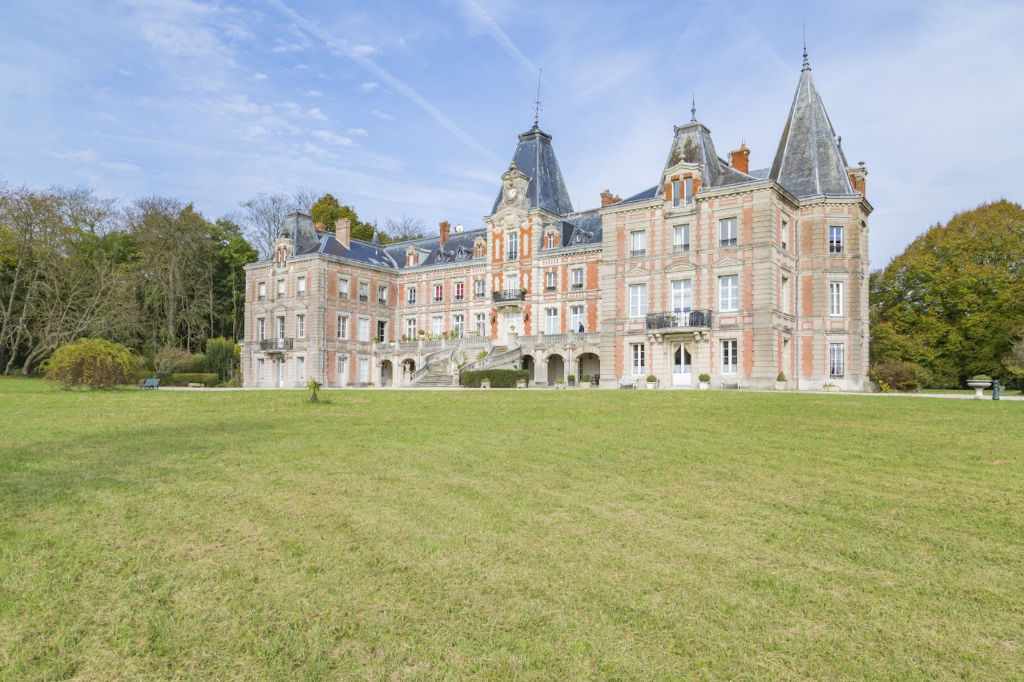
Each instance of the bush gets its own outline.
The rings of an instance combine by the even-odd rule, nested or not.
[[[971,377],[971,380],[986,381],[991,381],[993,377],[983,374],[979,374]]]
[[[786,382],[787,380],[785,375],[783,372],[779,372],[776,381],[779,382]]]
[[[174,373],[161,383],[170,386],[186,386],[190,383],[200,383],[206,386],[216,386],[220,381],[219,376],[215,373]]]
[[[895,391],[900,392],[916,392],[926,383],[927,373],[925,369],[916,363],[904,361],[893,361],[874,365],[869,372],[870,379],[875,382],[883,392]]]
[[[515,388],[517,381],[521,379],[528,380],[529,374],[529,370],[490,369],[485,370],[468,371],[460,373],[460,385],[467,387],[479,388],[480,384],[483,379],[489,379],[493,388]]]
[[[710,375],[706,373],[701,373],[698,378],[699,382],[706,382],[704,383],[710,382]]]
[[[224,338],[216,338],[207,340],[203,371],[209,373],[216,373],[222,382],[228,381],[236,368],[240,365],[240,348],[234,342]]]
[[[127,347],[102,339],[81,339],[57,349],[43,366],[46,378],[60,383],[65,390],[76,386],[85,385],[92,389],[108,388],[131,382],[134,374],[140,364],[139,360]]]
[[[585,383],[589,383],[591,380],[591,378],[589,374],[583,374],[582,377],[581,381]]]
[[[154,353],[153,364],[156,373],[162,377],[177,373],[195,373],[204,371],[204,356],[200,354],[192,355],[179,348],[166,348]]]

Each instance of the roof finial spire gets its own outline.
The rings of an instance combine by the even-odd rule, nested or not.
[[[534,126],[535,128],[539,127],[539,112],[541,108],[540,93],[541,82],[542,74],[542,69],[539,69],[538,76],[537,96],[535,102],[535,115]]]
[[[695,95],[692,91],[691,112],[691,121],[696,121],[695,114],[696,110],[695,103]]]
[[[806,43],[806,33],[805,26],[802,27],[803,41],[803,61],[802,70],[810,70],[807,50]]]

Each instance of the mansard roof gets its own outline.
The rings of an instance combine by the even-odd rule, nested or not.
[[[681,162],[694,163],[700,166],[704,186],[717,187],[753,181],[752,176],[733,169],[730,164],[717,155],[709,129],[693,117],[688,123],[682,126],[675,126],[675,135],[665,167],[667,169]]]
[[[856,194],[849,179],[846,160],[819,94],[814,84],[805,49],[803,67],[790,111],[770,173],[770,178],[778,182],[798,198],[820,195],[841,196]]]
[[[544,232],[553,226],[559,233],[559,243],[557,247],[547,248],[542,237],[541,253],[552,253],[562,250],[576,248],[591,245],[600,245],[602,241],[602,220],[597,208],[564,216],[563,219],[544,224]]]
[[[572,206],[551,141],[551,136],[541,131],[536,123],[531,129],[519,135],[519,141],[512,160],[515,167],[530,178],[527,193],[530,209],[543,209],[555,215],[563,215],[573,213]],[[498,210],[502,200],[502,192],[501,188],[491,210],[492,214]]]
[[[398,269],[406,269],[406,252],[411,247],[426,255],[420,259],[415,267],[425,267],[467,262],[484,258],[473,258],[475,241],[479,238],[486,240],[486,229],[481,228],[476,230],[450,233],[443,248],[440,244],[440,237],[436,236],[391,243],[383,247],[386,252],[395,262]]]

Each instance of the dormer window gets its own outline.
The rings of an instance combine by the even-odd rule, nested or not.
[[[414,249],[409,248],[406,253],[406,267],[414,266],[418,265],[419,256],[418,252]]]
[[[558,237],[557,233],[553,231],[549,231],[545,237],[545,248],[551,249],[556,247],[558,244]]]
[[[473,258],[479,258],[484,257],[486,253],[485,242],[481,239],[475,241],[474,245]]]
[[[678,207],[681,201],[680,190],[680,182],[678,178],[674,178],[671,183],[672,189],[672,203],[673,207]]]

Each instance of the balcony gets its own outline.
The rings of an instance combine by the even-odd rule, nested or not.
[[[673,247],[673,253],[677,254],[689,252],[690,247],[688,243],[683,244],[675,244]]]
[[[368,295],[364,294],[360,294],[358,298],[360,302],[368,302],[369,298]]]
[[[711,327],[712,315],[710,310],[692,310],[683,312],[659,313],[654,313],[646,315],[646,328],[650,330],[655,329],[679,329],[703,327]]]
[[[723,247],[737,246],[737,240],[736,236],[731,238],[724,238],[720,240],[720,246]]]
[[[634,249],[630,251],[630,257],[633,258],[643,257],[646,256],[646,248],[642,249]]]
[[[289,351],[293,349],[293,338],[287,337],[264,339],[259,342],[261,351],[274,352],[278,352]]]
[[[556,291],[556,286],[554,285],[549,285],[545,287],[545,291],[548,292],[552,292]]]
[[[526,296],[526,289],[511,289],[513,290],[494,291],[492,294],[494,303],[500,303],[524,301]]]
[[[386,298],[378,298],[378,304],[381,305],[387,305],[387,303],[388,303]]]

